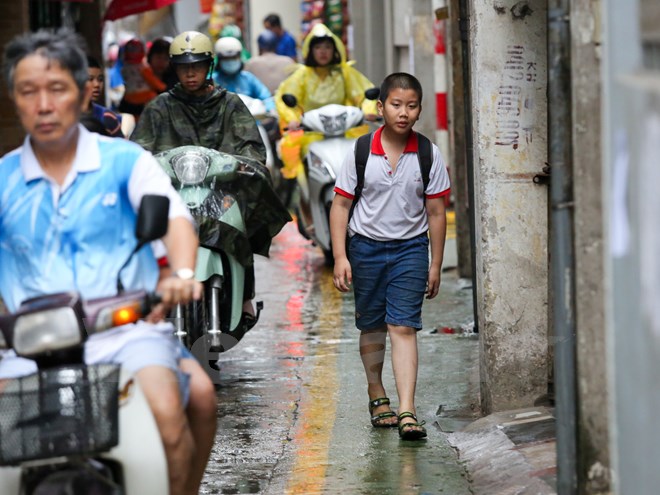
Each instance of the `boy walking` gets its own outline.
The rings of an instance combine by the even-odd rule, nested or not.
[[[363,188],[351,214],[358,178],[354,152],[348,154],[336,182],[335,195],[330,214],[330,225],[335,263],[333,281],[338,291],[347,292],[353,286],[355,297],[356,325],[360,332],[360,354],[367,378],[371,422],[374,427],[398,427],[401,439],[411,440],[427,437],[423,422],[418,422],[414,403],[418,365],[416,332],[422,328],[421,312],[424,295],[430,300],[436,296],[439,288],[446,229],[444,198],[450,192],[449,177],[437,146],[432,146],[432,165],[426,181],[418,157],[418,141],[423,138],[412,129],[421,112],[422,88],[416,77],[406,73],[395,73],[386,77],[381,86],[378,107],[379,114],[384,118],[384,125],[373,134],[364,172]],[[392,364],[399,401],[399,415],[393,413],[382,382],[382,372],[388,333],[392,344]],[[429,263],[429,240],[432,258]]]

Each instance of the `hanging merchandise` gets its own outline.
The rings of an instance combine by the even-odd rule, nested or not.
[[[348,9],[348,0],[303,0],[301,3],[301,31],[303,39],[309,32],[314,25],[318,23],[323,23],[346,44],[347,39],[346,28],[349,22]]]
[[[345,42],[344,35],[344,27],[346,23],[345,10],[344,11],[345,6],[343,0],[327,0],[326,2],[325,9],[326,25],[333,33]]]
[[[208,30],[211,37],[215,40],[219,37],[224,26],[232,24],[237,25],[244,33],[244,11],[243,0],[215,0],[212,7]]]

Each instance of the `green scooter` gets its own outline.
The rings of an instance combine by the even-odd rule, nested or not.
[[[200,242],[195,270],[195,278],[204,284],[204,297],[199,301],[175,307],[172,316],[177,337],[195,356],[211,375],[216,368],[218,353],[234,348],[256,321],[248,321],[242,310],[244,296],[246,272],[253,264],[253,253],[267,256],[272,238],[291,217],[272,189],[270,175],[266,167],[256,160],[229,154],[198,146],[182,146],[154,155],[158,162],[170,177],[174,186],[184,200],[197,224]],[[264,303],[258,302],[256,306],[258,319]]]

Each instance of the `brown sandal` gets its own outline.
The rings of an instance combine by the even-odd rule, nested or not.
[[[371,423],[373,427],[384,427],[382,428],[396,427],[398,423],[384,423],[383,420],[397,416],[393,411],[388,411],[376,414],[375,416],[372,411],[379,406],[390,405],[390,400],[386,397],[382,397],[384,398],[379,398],[369,401],[369,412],[371,416]]]

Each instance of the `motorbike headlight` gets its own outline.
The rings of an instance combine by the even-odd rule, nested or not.
[[[14,326],[13,347],[18,355],[28,357],[52,351],[62,350],[80,344],[83,338],[79,325],[79,321],[73,308],[69,307],[63,307],[25,314],[17,318]]]
[[[348,113],[344,112],[340,114],[335,116],[331,116],[321,115],[320,118],[324,129],[324,133],[329,135],[342,134],[346,129],[347,114]]]
[[[321,158],[314,154],[310,152],[310,159],[309,163],[310,169],[314,169],[333,180],[337,180],[335,176],[331,169],[325,164]]]
[[[182,185],[194,185],[203,182],[208,172],[210,165],[210,161],[208,157],[198,153],[190,152],[186,152],[173,157],[170,162],[178,179]]]

